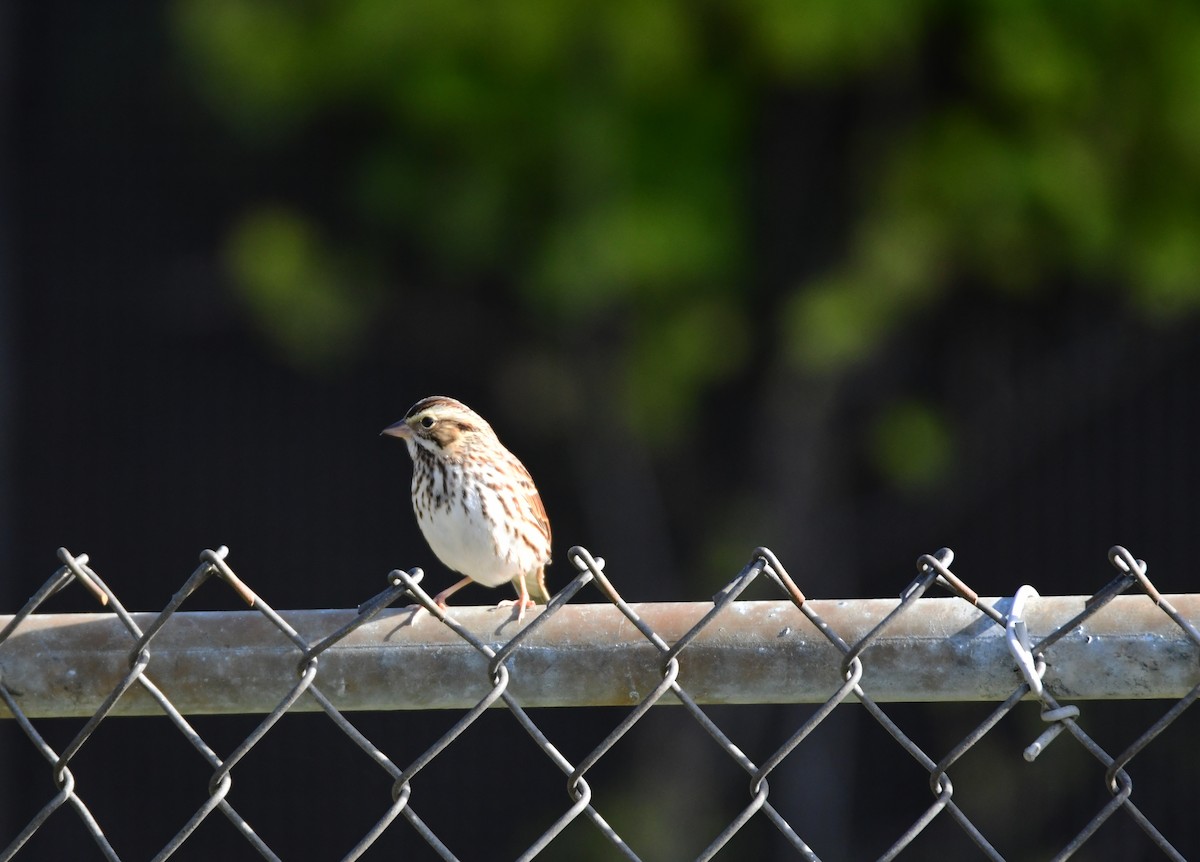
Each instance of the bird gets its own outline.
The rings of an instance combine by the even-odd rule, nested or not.
[[[550,600],[543,572],[551,560],[551,528],[544,505],[528,470],[500,441],[488,421],[463,403],[446,396],[430,396],[415,402],[402,419],[384,428],[381,434],[404,440],[413,465],[411,496],[413,511],[425,540],[441,562],[464,577],[434,597],[437,606],[446,611],[448,598],[473,581],[494,588],[510,581],[518,592],[516,601],[502,601],[499,606],[516,605],[518,625],[523,620],[526,609]]]

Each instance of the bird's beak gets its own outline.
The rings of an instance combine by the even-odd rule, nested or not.
[[[407,441],[412,439],[412,430],[405,420],[401,420],[391,425],[382,430],[380,435],[386,435],[396,437]]]

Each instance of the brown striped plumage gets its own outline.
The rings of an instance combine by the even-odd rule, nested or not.
[[[404,440],[413,462],[412,503],[419,525],[432,550],[443,563],[467,577],[441,592],[434,600],[445,609],[448,597],[471,581],[494,587],[512,581],[517,591],[518,620],[522,619],[526,608],[550,598],[544,582],[544,567],[550,562],[551,530],[542,501],[525,466],[500,443],[490,425],[471,409],[455,399],[435,395],[415,403],[403,418],[381,432]]]

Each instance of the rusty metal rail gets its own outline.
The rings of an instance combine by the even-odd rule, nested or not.
[[[458,634],[424,612],[389,609],[360,626],[322,654],[318,679],[339,710],[468,709],[489,692],[488,660]],[[821,703],[842,683],[841,654],[790,602],[745,601],[727,607],[691,641],[678,681],[700,704]],[[1004,700],[1022,680],[1006,644],[1005,632],[975,607],[957,598],[923,598],[871,642],[860,685],[878,702]],[[160,686],[182,713],[270,713],[292,686],[303,652],[261,613],[245,612],[175,612],[156,635],[153,655]],[[511,658],[509,691],[525,706],[634,706],[663,679],[660,653],[615,606],[567,605],[547,619]],[[1200,682],[1200,648],[1146,595],[1120,596],[1058,640],[1043,682],[1060,697],[1074,699],[1181,698]],[[31,616],[8,640],[0,656],[3,679],[27,716],[93,715],[124,675],[133,638],[113,614],[61,614]],[[858,643],[900,606],[899,600],[810,601],[807,606],[847,642]],[[678,640],[713,608],[709,603],[632,604],[637,615],[669,644]],[[455,607],[452,614],[465,631],[497,650],[519,630],[507,608]],[[1038,640],[1085,611],[1086,597],[1031,598],[1024,607],[1029,635]],[[356,610],[281,611],[280,617],[311,643],[356,621]],[[135,687],[113,707],[112,715],[161,715],[160,706],[145,690]],[[1200,621],[1200,595],[1168,596],[1184,617]],[[320,711],[317,702],[301,697],[292,710]],[[140,628],[148,629],[156,614],[131,614]],[[1012,599],[983,600],[1004,612]],[[0,616],[0,629],[13,618]]]

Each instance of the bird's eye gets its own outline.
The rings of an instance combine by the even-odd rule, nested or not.
[[[428,429],[432,427],[435,423],[435,419],[429,415],[425,415],[420,421],[421,427]]]

